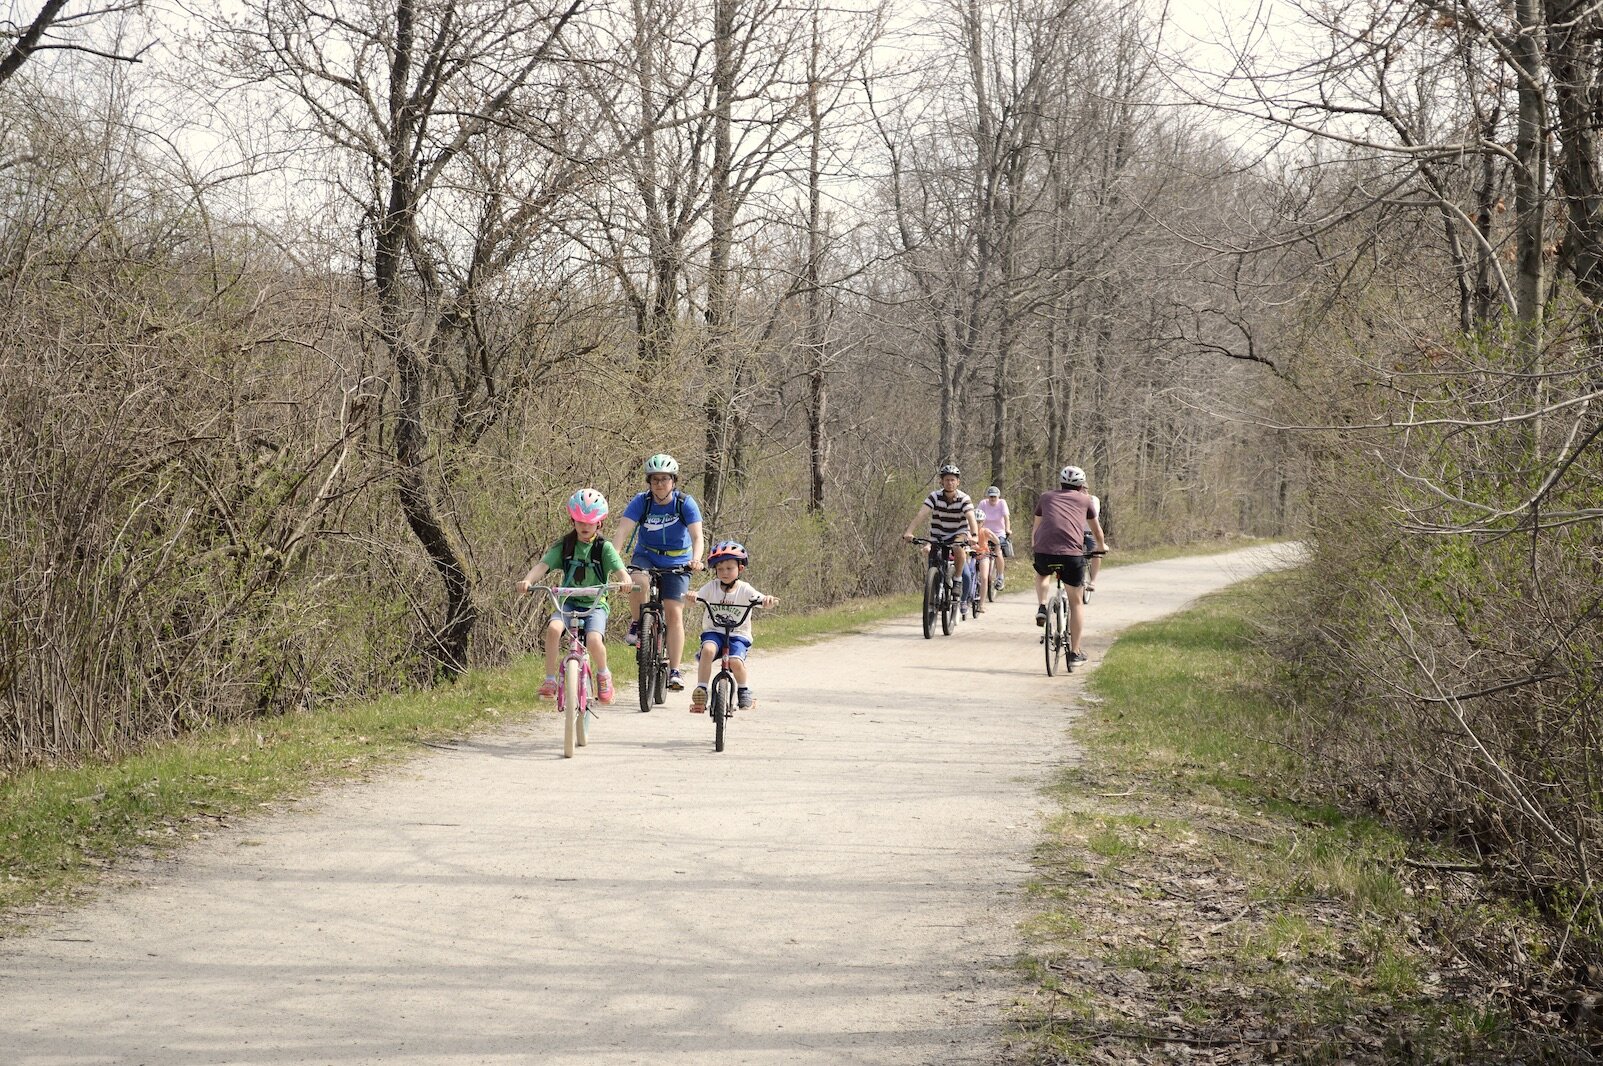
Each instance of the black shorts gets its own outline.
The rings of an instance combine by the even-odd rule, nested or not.
[[[1064,584],[1070,587],[1080,587],[1083,583],[1086,570],[1086,558],[1081,555],[1062,555],[1037,553],[1034,558],[1034,570],[1038,575],[1049,576],[1054,573],[1060,573]]]

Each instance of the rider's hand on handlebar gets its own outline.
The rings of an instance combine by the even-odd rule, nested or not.
[[[699,558],[693,558],[688,565],[691,571],[698,572],[702,571],[705,567],[704,561]]]
[[[914,534],[908,532],[904,532],[901,539],[905,542],[911,543],[915,538]]]
[[[519,595],[527,594],[532,586],[526,578],[519,581],[514,585]]]

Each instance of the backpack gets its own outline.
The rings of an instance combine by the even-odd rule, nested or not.
[[[645,518],[650,516],[652,501],[648,490],[645,514],[641,521],[631,533],[629,540],[625,547],[626,551],[632,552],[639,542],[639,538],[643,530]],[[685,495],[683,491],[676,488],[673,497],[675,517],[682,526],[684,523],[684,503]]]
[[[578,580],[577,575],[572,574],[571,566],[576,556],[577,544],[577,533],[569,532],[562,540],[563,581]],[[604,580],[606,576],[604,572],[604,559],[603,538],[598,535],[591,543],[587,565],[591,576]]]

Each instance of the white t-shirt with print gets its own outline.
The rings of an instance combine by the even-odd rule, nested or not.
[[[704,605],[711,605],[712,609],[706,610],[703,632],[724,632],[714,620],[721,616],[727,621],[737,617],[740,611],[736,608],[727,613],[716,609],[719,605],[728,604],[740,608],[751,602],[766,599],[765,594],[757,590],[743,579],[737,579],[727,591],[720,580],[715,577],[696,593],[696,599]],[[753,612],[748,612],[744,621],[730,631],[731,635],[739,637],[749,642],[753,640],[751,625]]]

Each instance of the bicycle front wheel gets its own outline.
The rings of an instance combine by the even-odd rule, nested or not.
[[[715,732],[715,752],[723,752],[725,748],[726,725],[730,710],[733,706],[735,697],[733,680],[726,675],[714,679],[709,692],[709,712],[714,724]]]
[[[588,732],[589,704],[591,696],[591,675],[587,658],[585,669],[580,674],[579,695],[575,724],[575,743],[577,747],[585,747],[588,742]]]
[[[655,674],[657,659],[655,648],[655,630],[650,612],[642,612],[639,622],[636,648],[638,701],[641,713],[651,711],[653,694],[655,687]]]
[[[947,577],[939,582],[939,611],[943,635],[950,635],[955,627],[958,607],[958,596],[954,595],[953,584],[951,578]]]
[[[940,573],[933,567],[926,567],[922,613],[922,625],[924,639],[932,639],[935,619],[939,606],[939,597]]]
[[[562,702],[564,737],[563,746],[565,758],[572,758],[575,752],[576,734],[576,718],[581,712],[579,708],[580,686],[580,668],[579,663],[569,660],[564,667],[562,691]]]
[[[1056,675],[1061,649],[1061,640],[1062,632],[1057,600],[1056,598],[1049,604],[1043,639],[1047,676]]]
[[[984,586],[984,594],[987,602],[994,602],[995,596],[995,584],[996,578],[995,571],[996,563],[993,559],[986,568],[983,584]]]

